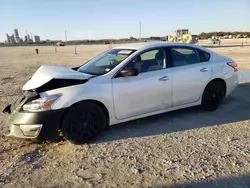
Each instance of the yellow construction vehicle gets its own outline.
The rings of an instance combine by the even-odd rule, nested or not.
[[[188,29],[179,29],[175,31],[176,35],[177,36],[172,36],[170,35],[166,37],[167,41],[174,42],[178,42],[187,43],[196,44],[198,41],[198,36],[196,35],[192,35],[190,34]]]

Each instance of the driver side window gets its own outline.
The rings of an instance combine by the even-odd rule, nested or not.
[[[166,61],[164,53],[165,53],[163,49],[155,49],[151,50],[144,52],[141,54],[137,56],[130,62],[129,62],[125,68],[125,69],[130,68],[137,69],[139,73],[147,72],[156,70],[165,69],[166,67]]]

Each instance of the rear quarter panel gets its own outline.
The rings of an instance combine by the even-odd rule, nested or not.
[[[213,80],[217,78],[223,79],[226,83],[227,87],[226,96],[227,96],[237,87],[238,83],[238,76],[237,72],[233,71],[235,70],[226,64],[229,62],[231,62],[234,60],[230,58],[225,56],[218,55],[214,55],[213,59],[211,62],[213,68],[212,72],[212,76],[211,80]]]

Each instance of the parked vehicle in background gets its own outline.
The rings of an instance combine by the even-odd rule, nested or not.
[[[204,109],[209,111],[216,110],[221,104],[226,96],[230,95],[232,91],[236,88],[238,83],[237,64],[233,59],[216,53],[200,46],[183,43],[157,42],[144,42],[140,43],[135,43],[125,44],[108,50],[90,60],[79,67],[68,67],[48,65],[41,66],[27,83],[23,87],[24,95],[12,104],[7,106],[3,111],[9,115],[8,127],[10,131],[8,137],[27,138],[35,140],[42,140],[53,139],[57,137],[60,130],[66,138],[73,143],[79,144],[91,141],[98,137],[106,127],[120,123],[157,114],[175,110],[199,105]]]
[[[212,38],[211,40],[210,38],[208,44],[219,44],[220,45],[221,43],[220,39],[216,38]]]
[[[65,43],[61,42],[58,42],[54,45],[59,46],[65,46]]]

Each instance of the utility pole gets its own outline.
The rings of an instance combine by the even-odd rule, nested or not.
[[[141,40],[141,22],[139,22],[139,40]]]
[[[67,30],[65,30],[65,42],[67,45]]]

